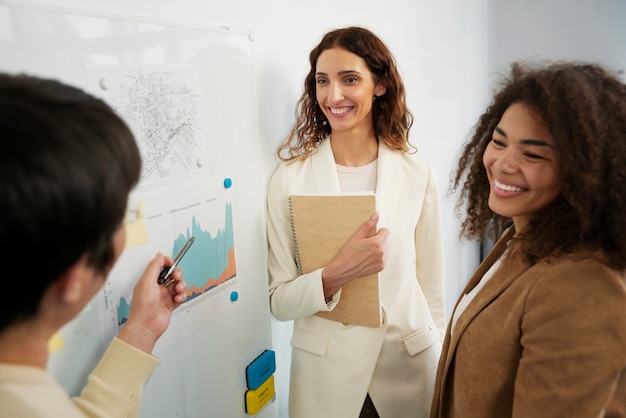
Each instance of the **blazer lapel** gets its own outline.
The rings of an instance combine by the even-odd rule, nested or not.
[[[448,373],[449,367],[460,338],[469,325],[478,314],[504,291],[522,274],[529,269],[530,265],[524,260],[522,255],[516,254],[505,259],[489,281],[476,295],[460,316],[457,321],[454,329],[449,330],[449,339],[444,349],[446,353],[446,362],[444,366],[444,381]],[[504,252],[507,248],[507,244],[515,233],[514,228],[509,228],[503,235],[494,248],[479,267],[464,290],[463,295],[467,293],[475,286],[476,286],[483,276]]]
[[[400,187],[393,187],[400,179],[404,179],[401,173],[402,165],[399,159],[400,153],[391,149],[379,141],[377,171],[376,192],[376,198],[377,210],[382,215],[378,225],[389,225],[392,219],[386,219],[385,216],[393,216],[396,212],[397,203],[400,191]],[[421,186],[415,184],[416,189]],[[419,178],[414,181],[421,181]]]
[[[340,188],[334,156],[330,144],[330,138],[326,138],[317,146],[317,152],[310,157],[312,172],[312,177],[314,184],[315,193],[340,193]]]
[[[483,261],[472,276],[462,293],[462,295],[469,293],[480,281],[484,275],[491,267],[502,255],[507,248],[509,242],[515,232],[514,227],[509,227],[502,235],[496,243],[494,247]]]

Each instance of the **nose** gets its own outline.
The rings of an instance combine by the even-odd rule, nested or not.
[[[515,172],[519,166],[515,156],[511,150],[507,150],[501,154],[497,159],[494,164],[495,168],[502,172],[509,173]]]
[[[330,87],[329,95],[329,99],[333,102],[337,102],[342,101],[344,97],[341,86],[339,83],[333,83]]]

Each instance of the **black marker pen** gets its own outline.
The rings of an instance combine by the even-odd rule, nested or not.
[[[173,264],[169,267],[163,267],[160,272],[158,278],[158,283],[161,285],[165,283],[165,286],[169,286],[175,279],[168,280],[170,276],[180,261],[194,241],[195,239],[192,235],[189,239],[178,253],[174,259]]]

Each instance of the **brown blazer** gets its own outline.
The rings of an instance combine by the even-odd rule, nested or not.
[[[626,417],[626,280],[624,275],[608,268],[589,253],[580,252],[559,258],[544,259],[533,265],[528,264],[518,255],[509,256],[462,313],[452,334],[449,324],[438,369],[430,418],[455,417],[470,418],[537,417]],[[463,293],[469,292],[504,251],[514,232],[512,228],[506,232],[474,274]]]

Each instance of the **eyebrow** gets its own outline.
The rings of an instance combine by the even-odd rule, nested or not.
[[[361,74],[361,72],[357,70],[342,70],[337,73],[338,75],[355,74]],[[322,75],[327,76],[327,73],[318,71],[316,71],[315,75]]]
[[[542,146],[550,148],[552,148],[552,145],[546,141],[545,140],[533,139],[527,138],[529,139],[522,139],[520,142],[527,145]],[[508,138],[508,136],[504,130],[497,126],[493,130],[506,138]]]

